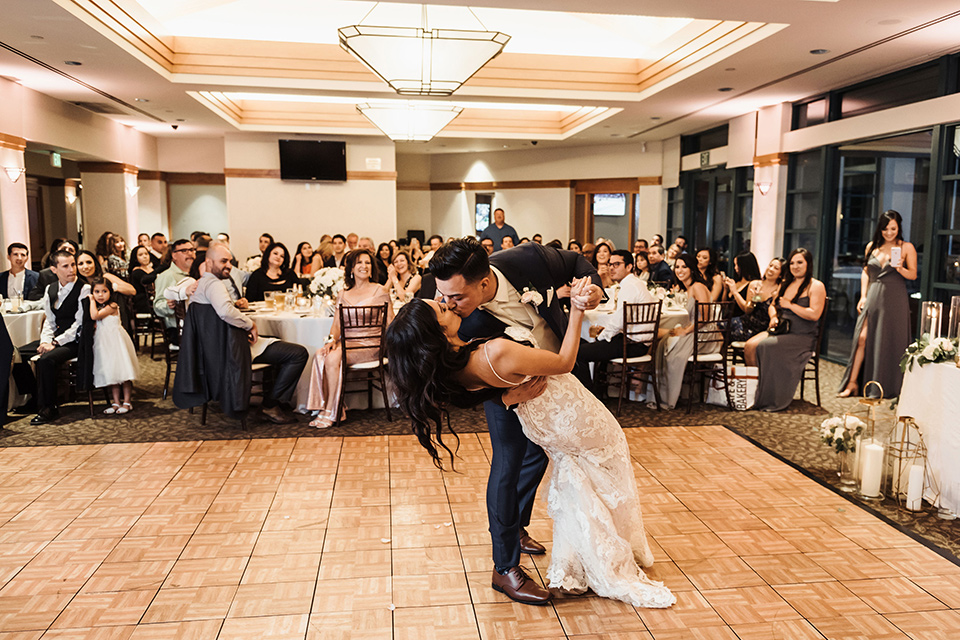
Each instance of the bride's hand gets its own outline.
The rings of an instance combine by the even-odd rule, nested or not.
[[[593,309],[597,307],[602,299],[602,290],[589,279],[585,277],[574,281],[571,286],[571,307],[582,311]]]

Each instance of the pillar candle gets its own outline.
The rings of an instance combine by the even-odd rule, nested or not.
[[[924,465],[912,465],[909,469],[909,475],[906,500],[906,509],[913,511],[919,511],[922,507],[922,499],[924,475]]]
[[[861,494],[867,497],[878,497],[880,494],[880,489],[882,474],[882,467],[884,450],[883,445],[871,440],[868,444],[864,445],[861,457],[862,461],[862,471]]]

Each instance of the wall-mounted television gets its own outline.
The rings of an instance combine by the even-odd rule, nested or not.
[[[280,165],[281,179],[296,181],[343,181],[347,180],[345,146],[345,142],[305,140],[279,140]]]

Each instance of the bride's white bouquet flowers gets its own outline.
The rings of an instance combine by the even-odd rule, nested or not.
[[[908,346],[900,362],[900,368],[902,372],[913,369],[915,363],[921,367],[929,363],[938,363],[956,360],[958,349],[956,341],[941,337],[930,340],[928,334],[924,334],[921,338]]]
[[[344,282],[344,271],[336,267],[326,267],[320,269],[313,277],[309,286],[310,291],[316,295],[333,299],[337,297],[343,288]]]
[[[838,452],[854,452],[856,448],[856,438],[861,435],[866,424],[855,416],[847,415],[842,417],[828,418],[821,423],[819,430],[821,441]]]

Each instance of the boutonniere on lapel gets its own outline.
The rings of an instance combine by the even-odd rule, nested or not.
[[[532,303],[535,307],[537,307],[544,302],[544,296],[531,285],[527,285],[521,292],[520,299],[521,304],[528,304]]]

